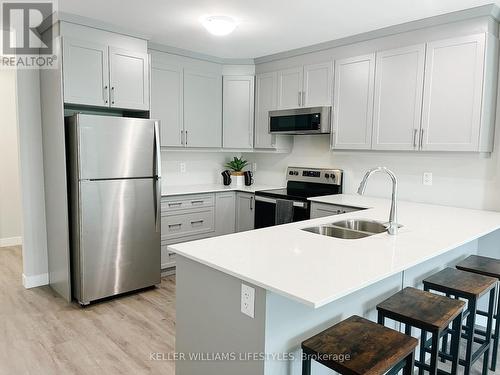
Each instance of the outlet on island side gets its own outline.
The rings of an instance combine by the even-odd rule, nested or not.
[[[180,164],[180,172],[182,173],[186,173],[186,163],[182,162]]]
[[[431,172],[424,172],[423,175],[423,185],[430,186],[432,186],[433,182],[433,176]]]
[[[243,284],[241,284],[241,312],[246,315],[254,319],[255,290],[255,289],[247,285]]]

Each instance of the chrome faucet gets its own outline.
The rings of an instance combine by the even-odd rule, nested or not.
[[[368,178],[374,173],[379,172],[384,172],[390,176],[392,180],[392,199],[389,218],[389,223],[388,232],[391,236],[397,234],[399,226],[397,222],[397,178],[393,172],[385,167],[377,167],[369,170],[364,176],[359,186],[358,191],[358,195],[363,195],[365,191],[367,183]]]

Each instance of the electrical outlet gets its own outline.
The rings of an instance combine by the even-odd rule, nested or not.
[[[252,171],[255,173],[257,170],[257,164],[258,163],[254,162],[252,164]]]
[[[241,312],[246,315],[254,319],[255,290],[255,289],[247,285],[243,284],[241,284]]]
[[[433,182],[433,176],[431,172],[424,172],[423,177],[423,185],[430,186],[432,186]]]
[[[181,164],[180,162],[180,172],[182,173],[186,173],[186,163],[182,162]]]

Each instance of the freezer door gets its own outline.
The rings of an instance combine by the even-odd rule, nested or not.
[[[80,291],[76,294],[81,303],[87,303],[94,300],[142,288],[160,283],[161,256],[160,239],[160,228],[157,228],[156,221],[158,205],[156,193],[156,181],[152,179],[133,179],[129,180],[93,181],[84,181],[80,183],[81,197],[80,251],[79,258],[79,279]]]
[[[153,120],[78,114],[76,123],[78,128],[78,155],[80,166],[80,179],[108,179],[115,178],[148,177],[155,175],[155,125]]]

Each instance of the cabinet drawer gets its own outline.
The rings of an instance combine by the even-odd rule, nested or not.
[[[207,209],[183,211],[178,211],[162,216],[161,226],[162,224],[162,239],[167,240],[175,238],[195,235],[214,231],[214,209],[212,207]]]
[[[172,252],[168,251],[168,246],[167,242],[162,242],[161,247],[161,269],[164,269],[175,266],[175,259],[176,254]]]
[[[205,194],[201,195],[176,196],[167,198],[162,200],[161,206],[162,212],[168,212],[180,210],[197,208],[210,207],[214,206],[215,199],[214,194]]]

